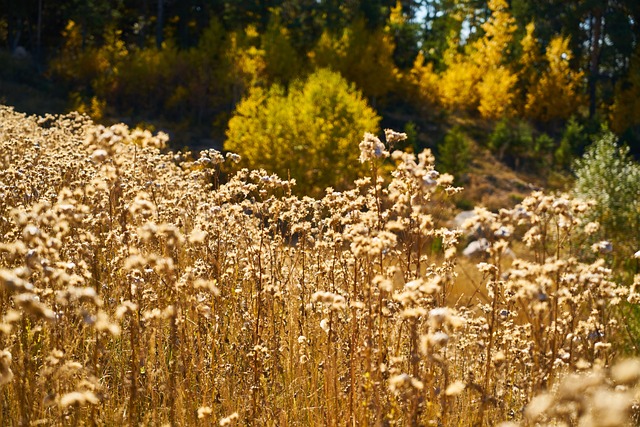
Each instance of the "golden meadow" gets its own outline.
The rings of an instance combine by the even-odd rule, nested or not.
[[[480,208],[460,231],[447,223],[451,208],[448,199],[463,190],[452,186],[452,176],[437,173],[430,151],[415,155],[391,150],[404,135],[387,130],[385,143],[367,133],[360,144],[360,159],[369,173],[343,193],[328,189],[321,199],[293,195],[294,183],[260,170],[237,170],[237,157],[208,150],[195,155],[165,151],[166,136],[120,125],[104,128],[79,115],[31,117],[0,107],[0,425],[82,425],[429,426],[545,425],[630,426],[636,412],[640,361],[620,356],[626,326],[619,307],[640,302],[636,288],[617,285],[606,263],[610,242],[592,242],[599,225],[585,220],[590,202],[536,192],[514,208],[494,213]],[[470,232],[482,237],[482,253],[473,261],[458,255]]]

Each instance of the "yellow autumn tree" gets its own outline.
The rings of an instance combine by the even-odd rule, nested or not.
[[[478,95],[480,99],[480,103],[478,109],[483,118],[496,119],[514,115],[515,111],[513,105],[515,97],[514,88],[517,82],[517,75],[512,72],[505,66],[498,66],[487,71],[478,85]]]
[[[471,111],[477,109],[479,102],[479,97],[476,88],[482,77],[482,71],[477,63],[473,61],[470,55],[458,52],[458,40],[456,36],[449,39],[449,46],[444,55],[444,61],[446,68],[440,77],[440,85],[439,93],[441,102],[446,109],[453,110],[464,110]]]
[[[482,77],[478,85],[479,106],[478,110],[483,117],[493,119],[504,117],[512,114],[515,95],[514,89],[517,82],[517,75],[508,68],[507,64],[514,33],[517,28],[515,20],[509,11],[506,0],[489,0],[489,6],[492,16],[482,25],[485,35],[477,42],[478,47],[475,53],[475,60],[479,65],[482,72]]]
[[[358,158],[360,153],[359,144],[365,132],[377,132],[380,118],[356,89],[337,73],[326,69],[320,69],[303,81],[294,81],[286,91],[281,85],[275,84],[268,89],[258,87],[252,88],[247,97],[239,103],[229,123],[224,149],[242,155],[242,164],[252,169],[263,168],[282,177],[296,178],[296,192],[303,194],[321,195],[326,187],[344,188],[356,178],[360,171]]]
[[[544,122],[556,119],[567,119],[574,114],[583,101],[583,97],[581,89],[583,82],[583,72],[572,70],[570,64],[572,56],[568,37],[556,36],[550,42],[544,56],[544,67],[542,71],[529,89],[525,107],[525,114],[530,118]]]
[[[517,101],[515,103],[515,107],[521,117],[525,115],[525,108],[527,101],[527,94],[530,88],[534,86],[537,82],[544,58],[541,52],[540,44],[535,36],[535,31],[536,27],[534,22],[530,22],[525,29],[525,34],[521,41],[521,54],[518,63],[518,74],[519,78],[518,85],[516,92]]]
[[[252,87],[264,83],[266,72],[265,50],[260,48],[260,36],[254,25],[249,25],[244,30],[235,32],[230,34],[230,39],[229,46],[226,53],[226,57],[231,65],[230,76],[232,87],[232,94],[234,104],[240,101],[246,92]]]
[[[626,77],[616,86],[614,102],[611,108],[610,118],[612,130],[619,134],[634,126],[640,125],[640,44],[631,60],[630,68]]]
[[[355,20],[351,25],[345,28],[341,34],[337,35],[327,31],[323,33],[316,47],[310,54],[310,58],[315,68],[329,68],[338,72],[348,80],[354,83],[367,96],[374,100],[389,93],[395,86],[398,76],[398,72],[393,60],[394,45],[393,38],[385,29],[368,29],[364,19],[360,18]]]
[[[517,82],[517,75],[511,71],[508,65],[508,56],[513,39],[513,35],[517,28],[513,17],[509,12],[506,0],[489,0],[489,7],[491,14],[488,20],[482,25],[484,36],[467,47],[465,53],[458,53],[457,38],[451,38],[450,46],[445,55],[446,68],[441,77],[441,96],[443,104],[450,109],[478,110],[483,117],[493,119],[503,117],[511,114],[514,100],[514,88]]]
[[[533,84],[537,79],[537,72],[543,59],[539,43],[535,35],[535,22],[530,22],[525,29],[525,35],[521,41],[522,53],[520,59],[521,70],[519,74],[522,81],[528,84]]]
[[[433,64],[425,61],[425,57],[421,51],[417,57],[412,67],[407,74],[403,76],[404,83],[401,87],[404,93],[404,96],[415,104],[424,109],[429,108],[440,103],[440,78],[437,73],[433,70]]]
[[[289,83],[292,79],[299,75],[302,68],[302,64],[301,57],[292,45],[290,38],[289,31],[282,25],[278,13],[273,14],[265,33],[262,36],[262,48],[265,54],[266,68],[266,73],[269,83],[279,83],[285,85]]]

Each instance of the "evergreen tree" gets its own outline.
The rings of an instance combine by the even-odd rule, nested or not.
[[[437,159],[440,171],[449,173],[454,176],[458,181],[467,170],[471,159],[471,144],[465,134],[460,127],[456,126],[447,133],[443,141],[438,148],[438,155]]]

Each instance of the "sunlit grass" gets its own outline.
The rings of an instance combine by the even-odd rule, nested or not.
[[[185,154],[163,153],[166,137],[118,125],[105,129],[80,116],[29,118],[2,107],[0,111],[0,236],[0,308],[3,318],[0,328],[1,424],[95,425],[195,425],[199,423],[254,425],[495,425],[503,421],[531,425],[537,421],[587,425],[626,425],[640,371],[635,360],[610,369],[616,357],[615,341],[621,327],[615,308],[623,299],[638,302],[638,293],[611,281],[611,273],[584,241],[593,228],[580,219],[590,204],[567,197],[534,193],[515,208],[494,213],[480,208],[464,228],[486,239],[486,250],[474,261],[458,258],[461,231],[444,227],[449,197],[461,190],[451,187],[452,177],[435,172],[432,153],[393,153],[374,135],[365,135],[360,158],[370,172],[347,192],[328,190],[322,199],[292,196],[290,182],[263,171],[233,170],[233,157],[206,150],[196,160]],[[217,183],[221,167],[232,177],[224,184]],[[391,177],[384,173],[383,163],[394,165]],[[387,132],[387,140],[402,139],[404,135]],[[563,379],[568,372],[580,372],[580,376]]]

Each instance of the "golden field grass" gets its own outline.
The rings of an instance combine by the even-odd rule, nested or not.
[[[321,200],[291,194],[292,183],[259,170],[233,170],[235,157],[208,150],[197,156],[163,151],[167,137],[120,125],[104,128],[79,115],[31,117],[0,107],[0,405],[0,425],[80,425],[433,426],[546,425],[615,426],[631,425],[637,402],[640,362],[618,354],[625,324],[617,307],[640,301],[634,287],[618,286],[606,264],[606,242],[591,244],[598,225],[582,220],[589,202],[535,192],[515,208],[494,213],[481,208],[467,226],[487,239],[486,251],[477,262],[459,258],[461,231],[444,227],[451,208],[447,199],[462,190],[451,187],[452,177],[435,172],[431,154],[390,153],[375,135],[366,135],[359,148],[370,173],[347,192],[328,190]],[[382,161],[395,166],[391,176],[382,176]],[[387,141],[399,140],[403,135],[387,132]]]

